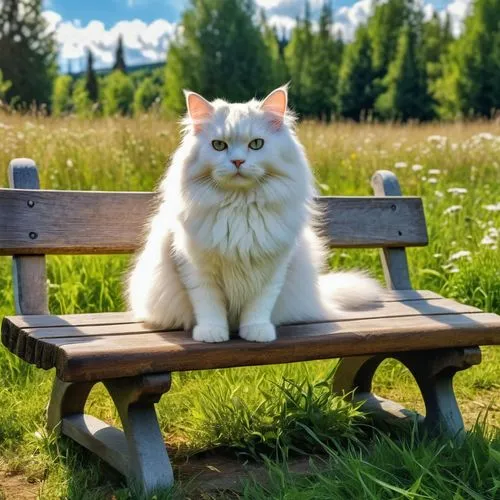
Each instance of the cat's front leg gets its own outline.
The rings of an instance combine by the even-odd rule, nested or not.
[[[198,268],[189,262],[184,262],[180,267],[181,275],[181,279],[185,287],[193,307],[196,324],[193,329],[193,339],[198,341],[209,342],[221,342],[229,340],[229,332],[225,302],[223,294],[220,289],[209,274]]]
[[[245,340],[259,342],[270,342],[276,340],[276,331],[275,327],[271,322],[271,316],[278,297],[283,287],[286,277],[287,270],[290,258],[288,257],[280,262],[273,276],[260,292],[251,300],[247,303],[243,309],[240,320],[239,336]]]

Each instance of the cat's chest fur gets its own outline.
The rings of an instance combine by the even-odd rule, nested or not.
[[[279,262],[295,242],[297,230],[296,225],[281,212],[274,210],[268,210],[256,203],[248,203],[233,203],[203,211],[197,211],[184,218],[183,226],[187,239],[188,251],[195,265],[211,276],[213,281],[222,292],[225,299],[229,321],[232,326],[237,325],[243,306],[259,293],[273,277]]]
[[[295,239],[298,231],[297,221],[287,215],[283,209],[278,210],[274,207],[267,207],[257,202],[243,198],[215,207],[191,211],[183,221],[184,228],[190,240],[198,247],[225,260],[237,261],[248,266],[257,265],[258,261],[271,259],[286,251]]]

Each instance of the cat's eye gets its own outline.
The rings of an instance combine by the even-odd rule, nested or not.
[[[212,143],[213,148],[217,151],[222,151],[228,148],[228,144],[223,141],[219,140],[213,140]]]
[[[256,138],[251,141],[248,146],[249,146],[249,148],[254,150],[258,150],[262,148],[264,144],[264,140],[260,138]]]

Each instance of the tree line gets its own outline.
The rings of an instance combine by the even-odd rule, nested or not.
[[[127,72],[121,38],[118,44],[113,71],[104,76],[95,74],[92,52],[88,53],[86,75],[77,79],[70,75],[56,75],[56,48],[53,36],[47,33],[41,12],[41,0],[0,0],[0,98],[14,107],[47,105],[51,112],[57,115],[75,113],[83,116],[129,114],[154,110],[172,116],[184,111],[183,88],[196,90],[208,98],[222,97],[232,101],[240,101],[262,96],[275,87],[290,81],[290,103],[300,116],[329,121],[333,118],[392,120],[411,120],[452,119],[464,117],[492,117],[500,108],[500,0],[473,0],[460,37],[453,37],[450,16],[441,17],[436,13],[426,20],[419,0],[374,0],[374,8],[368,20],[357,28],[351,41],[346,42],[334,28],[334,18],[331,1],[325,0],[320,10],[318,19],[313,19],[308,1],[290,33],[281,33],[269,24],[263,11],[257,12],[253,0],[192,0],[182,16],[179,30],[170,44],[164,69],[138,72]]]

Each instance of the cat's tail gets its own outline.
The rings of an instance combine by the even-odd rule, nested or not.
[[[337,308],[341,310],[348,310],[359,309],[370,305],[380,299],[383,293],[383,289],[379,283],[362,272],[351,271],[349,272],[339,272],[326,274],[319,277],[320,290],[324,303],[332,304]]]

